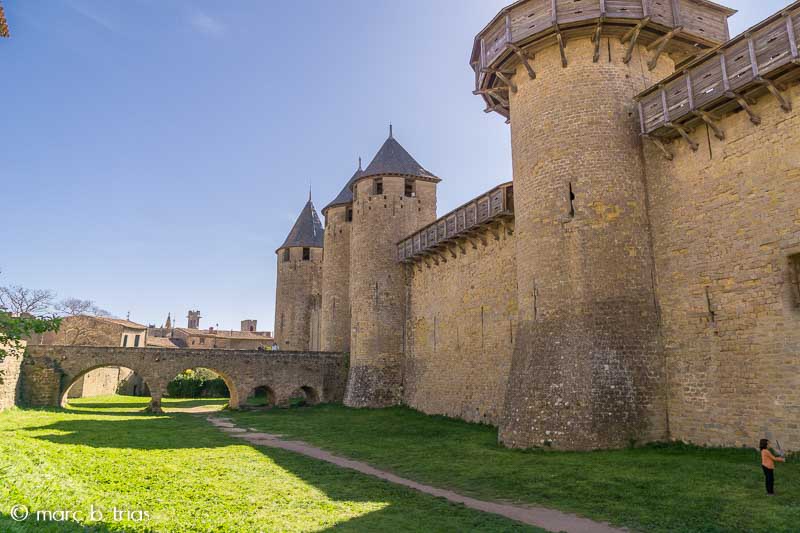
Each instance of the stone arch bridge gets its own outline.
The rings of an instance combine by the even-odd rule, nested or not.
[[[23,360],[19,387],[21,404],[31,406],[64,406],[70,386],[91,370],[106,367],[124,367],[132,370],[144,380],[151,392],[150,410],[161,412],[161,398],[166,395],[167,384],[179,373],[191,368],[207,368],[219,374],[230,390],[230,407],[236,409],[258,388],[266,389],[276,404],[286,403],[296,389],[302,389],[316,401],[327,402],[339,402],[343,399],[347,376],[347,358],[345,354],[312,352],[247,351],[211,349],[202,350],[79,346],[28,346]]]

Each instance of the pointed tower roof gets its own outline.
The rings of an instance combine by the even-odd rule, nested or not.
[[[437,176],[422,167],[400,144],[393,136],[392,128],[390,125],[390,132],[389,136],[369,165],[355,181],[363,178],[382,175],[405,176],[413,177],[436,182],[442,181]]]
[[[351,204],[353,200],[352,185],[360,178],[363,173],[361,159],[359,158],[358,168],[353,175],[333,201],[323,208],[322,212],[325,216],[326,211],[332,207],[343,205]]]
[[[278,250],[289,247],[323,247],[323,227],[309,195],[309,199],[297,219],[293,227],[289,233],[285,241]]]
[[[168,313],[168,315],[165,323],[164,328],[169,329],[171,329],[172,328],[171,313]]]

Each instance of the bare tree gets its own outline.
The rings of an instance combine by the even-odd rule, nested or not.
[[[51,308],[55,295],[52,291],[39,289],[30,289],[19,286],[14,285],[8,286],[0,287],[0,307],[5,309],[14,314],[21,315],[39,315],[44,313]]]
[[[65,316],[91,315],[99,317],[109,317],[112,315],[107,311],[98,307],[92,300],[84,300],[76,298],[67,298],[57,303],[55,309],[60,315]]]

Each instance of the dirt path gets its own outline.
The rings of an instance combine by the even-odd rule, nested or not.
[[[520,506],[480,500],[462,495],[455,492],[419,483],[370,466],[366,463],[341,457],[303,442],[282,440],[280,435],[274,435],[238,427],[229,419],[212,415],[206,418],[209,422],[226,433],[255,445],[284,449],[378,478],[456,503],[462,504],[470,508],[503,516],[513,520],[555,532],[582,533],[620,533],[628,530],[614,528],[604,523],[594,521],[548,508],[528,506]]]

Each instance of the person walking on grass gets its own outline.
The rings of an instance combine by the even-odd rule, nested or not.
[[[784,457],[775,457],[769,449],[769,439],[761,439],[759,447],[761,452],[761,456],[762,470],[764,470],[767,495],[774,495],[774,475],[775,461],[781,462],[785,462]]]

